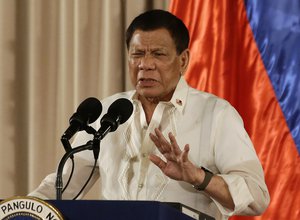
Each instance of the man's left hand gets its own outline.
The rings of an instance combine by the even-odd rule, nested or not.
[[[189,150],[189,146],[187,143],[181,151],[174,136],[171,132],[168,135],[169,141],[166,139],[158,128],[154,130],[155,134],[150,133],[150,137],[152,141],[153,141],[157,148],[165,158],[165,161],[156,155],[153,154],[149,155],[149,159],[156,165],[161,169],[164,174],[172,179],[176,180],[183,181],[193,184],[199,181],[199,173],[202,174],[201,169],[197,167],[190,161],[188,157]],[[201,175],[201,179],[204,180],[204,175]]]

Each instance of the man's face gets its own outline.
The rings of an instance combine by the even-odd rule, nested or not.
[[[166,29],[161,28],[153,31],[146,31],[136,30],[133,35],[129,45],[128,63],[131,80],[136,89],[138,95],[148,99],[152,99],[158,101],[169,101],[172,96],[180,77],[181,72],[184,72],[188,62],[189,54],[188,49],[179,55],[176,52],[175,44],[169,33]]]

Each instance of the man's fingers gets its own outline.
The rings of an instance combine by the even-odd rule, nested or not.
[[[164,156],[168,161],[181,162],[179,161],[184,162],[188,161],[189,144],[185,145],[184,149],[182,151],[178,145],[175,136],[170,132],[168,135],[169,141],[164,137],[161,131],[157,128],[154,130],[155,134],[150,133],[150,137],[152,141],[153,141],[157,148]]]
[[[149,157],[150,160],[157,166],[162,170],[166,167],[166,163],[159,157],[153,154],[150,154]]]
[[[178,145],[174,135],[170,132],[169,135],[170,142],[172,146],[172,150],[176,156],[179,156],[182,152],[179,146]]]
[[[155,135],[151,133],[149,134],[150,138],[159,149],[160,145],[160,144],[158,139],[156,135],[155,137]]]
[[[183,151],[181,156],[182,160],[182,162],[184,162],[188,161],[188,155],[190,148],[189,149],[189,144],[186,144]]]
[[[170,144],[165,138],[159,129],[156,128],[154,131],[155,131],[155,135],[151,133],[150,132],[150,137],[151,139],[154,143],[160,152],[163,154],[171,152],[171,148]]]

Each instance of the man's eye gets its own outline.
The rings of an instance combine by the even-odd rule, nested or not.
[[[157,52],[153,54],[156,56],[165,56],[165,54],[163,53]]]
[[[134,52],[136,53],[131,53],[131,56],[134,57],[139,57],[143,56],[143,53],[139,52]]]

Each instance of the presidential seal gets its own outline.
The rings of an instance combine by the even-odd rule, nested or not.
[[[0,203],[0,219],[3,220],[28,219],[29,220],[35,219],[38,220],[63,220],[63,217],[59,210],[55,208],[55,207],[40,199],[32,197],[24,196],[19,196],[15,197],[9,198],[1,202]]]

